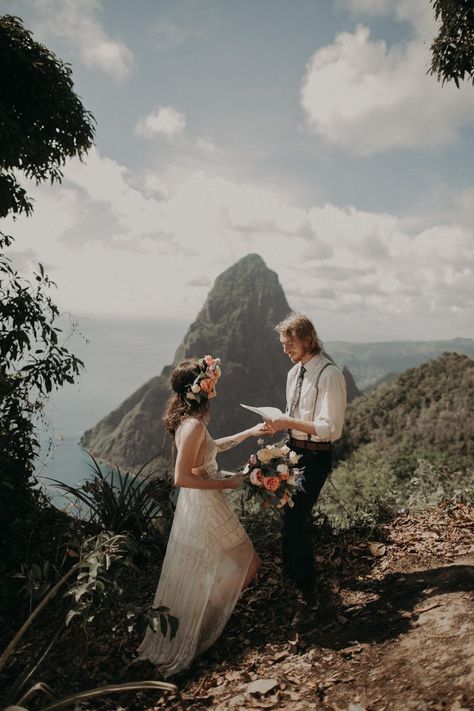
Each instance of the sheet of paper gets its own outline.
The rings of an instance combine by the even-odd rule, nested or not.
[[[246,405],[241,403],[241,406],[259,415],[263,418],[271,419],[279,415],[283,414],[279,408],[266,406],[257,407],[251,406]]]

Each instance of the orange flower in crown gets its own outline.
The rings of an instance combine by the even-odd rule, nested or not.
[[[193,382],[187,385],[184,397],[189,406],[193,401],[200,403],[202,398],[208,399],[213,393],[217,381],[221,375],[220,358],[214,358],[209,354],[198,360],[199,369],[195,374],[196,376]]]

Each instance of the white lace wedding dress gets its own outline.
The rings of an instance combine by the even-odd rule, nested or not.
[[[138,650],[140,659],[147,659],[157,666],[165,678],[186,669],[195,657],[211,646],[219,637],[236,604],[254,554],[253,546],[234,511],[230,508],[223,490],[181,488],[161,574],[154,601],[154,607],[165,606],[180,620],[176,636],[171,642],[168,636],[148,629]],[[203,467],[211,478],[218,478],[218,467],[216,462],[217,446],[205,428],[205,454]],[[179,441],[179,428],[175,436]]]

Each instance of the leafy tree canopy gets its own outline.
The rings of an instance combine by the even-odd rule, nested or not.
[[[40,263],[33,284],[19,275],[6,253],[14,238],[0,232],[0,514],[5,542],[4,555],[0,561],[0,577],[6,582],[10,571],[14,571],[30,545],[30,517],[34,517],[42,499],[35,488],[34,463],[39,444],[36,434],[37,424],[51,391],[75,380],[84,364],[59,343],[57,320],[60,314],[48,293],[53,284]],[[0,217],[32,213],[32,202],[17,176],[39,182],[61,182],[61,168],[69,157],[85,155],[93,143],[94,120],[73,90],[72,70],[48,49],[34,40],[19,18],[6,15],[0,18]]]
[[[85,109],[80,99],[74,92],[71,67],[58,58],[47,48],[34,40],[31,33],[23,27],[21,19],[7,15],[0,18],[0,218],[10,213],[32,213],[32,204],[25,190],[17,180],[16,170],[39,183],[48,180],[52,183],[62,179],[61,167],[69,156],[83,156],[92,145],[94,132],[94,120],[92,114]]]
[[[436,19],[441,21],[439,33],[431,45],[432,61],[429,72],[436,75],[443,84],[447,81],[453,80],[459,89],[459,82],[467,78],[474,82],[474,0],[431,0],[435,13]]]

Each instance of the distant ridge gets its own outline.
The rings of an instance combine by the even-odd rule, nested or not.
[[[364,389],[371,387],[385,379],[388,374],[396,375],[406,370],[417,366],[431,359],[439,357],[443,352],[452,352],[467,355],[474,358],[474,339],[462,338],[455,338],[447,340],[375,342],[365,343],[353,343],[341,341],[329,342],[325,344],[333,357],[338,364],[347,366],[359,388]]]
[[[212,417],[209,428],[214,437],[235,433],[256,423],[259,419],[240,408],[239,403],[266,404],[284,408],[286,374],[292,365],[283,353],[274,326],[291,311],[276,273],[270,270],[258,254],[249,254],[218,276],[203,306],[176,351],[173,364],[163,368],[162,373],[144,384],[94,427],[84,433],[80,443],[101,460],[132,470],[136,469],[162,450],[165,438],[160,419],[170,393],[169,376],[174,366],[185,358],[209,353],[222,358],[223,377],[219,383],[219,396],[211,404]],[[224,467],[244,461],[247,454],[256,448],[255,439],[222,455],[219,460]],[[351,375],[346,368],[345,372],[350,399],[359,394]]]

